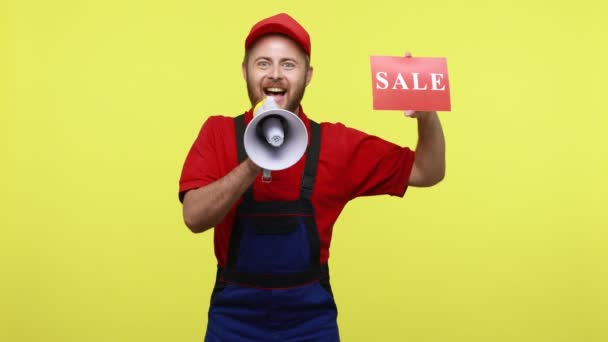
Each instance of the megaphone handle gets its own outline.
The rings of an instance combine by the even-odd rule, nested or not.
[[[270,170],[262,169],[262,182],[266,183],[270,183],[272,181],[271,172]]]

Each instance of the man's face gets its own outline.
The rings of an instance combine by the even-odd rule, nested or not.
[[[279,35],[268,35],[259,39],[251,48],[243,64],[243,74],[247,84],[248,93],[252,106],[260,102],[267,96],[272,96],[279,107],[296,113],[298,109],[306,88],[312,76],[312,68],[307,65],[306,56],[296,43],[286,37]]]

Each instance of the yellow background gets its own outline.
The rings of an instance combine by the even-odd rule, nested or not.
[[[311,32],[314,75],[304,101],[306,112],[319,121],[338,121],[403,145],[416,146],[416,123],[397,112],[372,111],[369,55],[401,55],[409,50],[416,56],[448,58],[453,111],[440,113],[447,140],[447,179],[432,189],[409,189],[405,199],[384,196],[354,200],[336,223],[331,262],[333,285],[339,309],[339,322],[343,341],[485,342],[490,341],[600,342],[608,340],[608,182],[606,96],[606,9],[601,1],[372,1],[356,4],[351,1],[129,1],[34,1],[2,0],[0,7],[0,268],[0,341],[202,341],[215,266],[210,232],[194,236],[183,224],[176,190],[184,157],[208,114],[237,114],[249,106],[240,68],[245,36],[254,21],[281,11],[289,12]]]

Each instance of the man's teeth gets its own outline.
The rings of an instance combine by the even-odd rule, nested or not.
[[[267,87],[266,92],[275,93],[281,93],[285,92],[285,89],[281,88],[268,88]]]

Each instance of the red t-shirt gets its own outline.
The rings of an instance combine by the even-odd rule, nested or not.
[[[315,211],[315,217],[321,244],[320,263],[325,263],[328,259],[333,226],[346,203],[355,197],[385,194],[402,197],[405,193],[414,159],[414,152],[408,148],[399,146],[381,139],[347,127],[340,123],[325,123],[321,123],[321,146],[315,183],[311,201]],[[233,117],[211,116],[203,125],[198,136],[190,150],[184,164],[180,180],[179,195],[181,201],[186,191],[204,186],[221,178],[237,166],[237,150]],[[259,201],[283,201],[298,200],[300,193],[301,177],[303,172],[306,156],[304,155],[296,164],[286,170],[272,171],[272,181],[268,183],[261,181],[261,175],[255,179],[253,186],[254,200]],[[232,227],[240,198],[227,215],[214,229],[214,239],[215,253],[219,266],[225,266]],[[299,115],[309,131],[310,123],[300,106]],[[253,119],[251,109],[245,116],[246,125]]]

